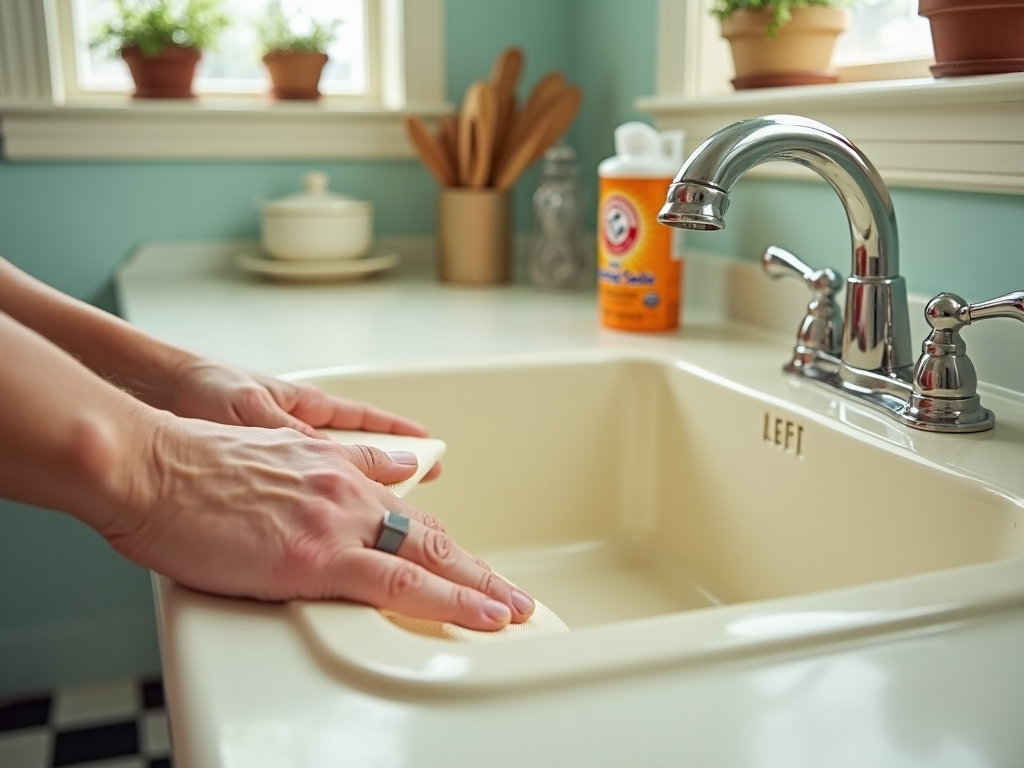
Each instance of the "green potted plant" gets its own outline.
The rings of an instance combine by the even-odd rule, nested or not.
[[[101,27],[91,43],[93,47],[110,49],[113,55],[120,55],[128,66],[135,84],[135,98],[193,98],[192,81],[202,50],[211,47],[220,33],[231,22],[221,10],[221,0],[113,0],[115,14],[113,19]]]
[[[722,34],[731,44],[736,73],[733,83],[736,89],[836,82],[837,74],[829,67],[837,38],[849,25],[848,0],[717,0],[709,11],[722,23]]]
[[[933,42],[936,64],[930,68],[935,77],[993,74],[1024,71],[1024,0],[988,0],[981,2],[974,0],[919,0],[919,14],[929,20]]]
[[[337,20],[326,22],[309,19],[289,18],[284,12],[280,0],[272,0],[268,5],[265,15],[256,25],[262,60],[266,66],[271,79],[273,97],[280,99],[314,100],[320,97],[319,82],[324,67],[328,60],[326,49],[336,37]]]

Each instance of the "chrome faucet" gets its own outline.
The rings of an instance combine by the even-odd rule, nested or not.
[[[962,326],[982,317],[999,316],[1024,320],[1024,290],[972,306],[953,294],[943,294],[929,302],[925,317],[933,327],[916,366],[912,352],[906,286],[899,272],[897,227],[892,202],[880,174],[856,146],[831,128],[806,118],[781,115],[744,120],[727,127],[703,143],[684,164],[669,189],[666,203],[657,217],[661,223],[680,228],[705,231],[724,229],[731,187],[752,167],[773,160],[794,162],[814,170],[828,182],[840,197],[849,221],[852,238],[851,274],[846,281],[845,309],[841,314],[832,296],[842,285],[842,278],[830,269],[815,270],[782,248],[769,247],[761,262],[769,277],[794,276],[804,279],[815,294],[799,331],[793,357],[785,371],[833,386],[916,428],[945,432],[979,431],[993,427],[995,417],[979,403],[974,370],[958,332]]]

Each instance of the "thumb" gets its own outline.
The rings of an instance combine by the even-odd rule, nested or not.
[[[414,453],[403,451],[397,451],[386,453],[378,448],[362,445],[346,445],[342,447],[346,454],[348,459],[370,479],[385,485],[400,482],[409,478],[417,471],[418,461]]]

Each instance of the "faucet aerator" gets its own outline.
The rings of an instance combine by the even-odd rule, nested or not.
[[[719,231],[725,228],[724,215],[729,205],[728,195],[722,190],[709,185],[687,181],[677,181],[671,185],[665,204],[659,213],[658,220],[662,224],[683,229],[697,231]]]

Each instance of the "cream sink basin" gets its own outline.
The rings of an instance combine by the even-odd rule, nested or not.
[[[334,604],[305,607],[301,618],[312,642],[340,667],[409,683],[465,686],[521,683],[539,675],[581,674],[650,662],[655,658],[755,652],[785,642],[819,642],[956,619],[1019,602],[1024,592],[1024,483],[1024,427],[1009,416],[991,432],[957,437],[913,434],[838,403],[813,384],[782,383],[783,399],[656,353],[590,352],[556,359],[507,360],[401,369],[319,371],[298,376],[338,395],[363,399],[417,418],[448,444],[441,480],[414,488],[409,500],[438,516],[461,544],[546,603],[574,630],[570,636],[522,641],[500,651],[485,646],[452,648],[439,663],[437,642],[405,635],[368,609]],[[524,648],[541,642],[550,647],[533,655]]]

